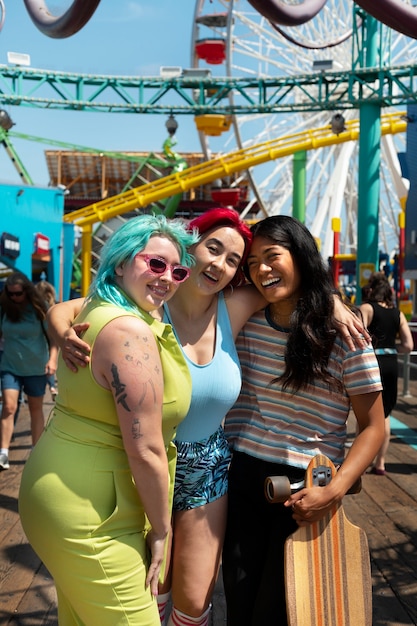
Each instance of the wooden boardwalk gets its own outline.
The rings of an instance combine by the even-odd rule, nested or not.
[[[353,522],[363,527],[367,533],[371,554],[373,582],[373,626],[400,626],[417,625],[417,382],[411,381],[410,390],[413,395],[407,398],[401,397],[393,414],[399,422],[394,430],[388,456],[387,475],[382,477],[371,475],[363,476],[363,489],[359,495],[345,497],[344,504],[346,513]],[[57,626],[56,596],[51,578],[27,542],[19,521],[17,501],[21,471],[30,451],[30,436],[28,411],[24,405],[18,420],[10,455],[10,470],[0,473],[0,626]],[[226,621],[223,591],[220,580],[214,594],[211,626],[226,626]],[[51,402],[46,402],[45,413],[52,407]]]

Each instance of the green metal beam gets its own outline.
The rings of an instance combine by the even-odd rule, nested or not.
[[[305,224],[306,212],[306,186],[307,168],[306,170],[307,162],[307,151],[303,150],[294,153],[293,160],[293,196],[292,215]]]
[[[101,155],[113,159],[117,159],[145,165],[148,164],[161,169],[172,167],[173,160],[168,158],[166,159],[156,155],[152,152],[143,156],[129,154],[121,152],[104,150],[52,139],[40,137],[14,131],[8,131],[8,136],[17,139],[21,139],[40,143],[55,147],[96,155]],[[0,128],[0,139],[2,137]]]
[[[125,77],[75,74],[0,65],[0,105],[16,105],[52,109],[129,113],[175,114],[175,115],[280,113],[302,111],[358,109],[361,104],[371,102],[382,107],[403,105],[417,101],[417,64],[387,68],[359,68],[338,72],[319,72],[293,77],[255,78],[183,77],[166,79],[161,77]],[[233,103],[226,97],[233,92]]]
[[[5,149],[8,155],[16,169],[20,177],[23,182],[29,185],[34,185],[33,180],[20,159],[13,145],[10,141],[8,135],[8,131],[7,131],[0,127],[0,143]]]
[[[358,305],[362,303],[361,288],[366,282],[372,272],[377,270],[378,264],[380,180],[381,143],[381,108],[373,102],[362,103],[360,110],[360,122],[358,178],[357,241],[356,276],[356,301]],[[378,23],[376,19],[367,14],[364,24],[364,57],[363,62],[368,65],[376,65],[378,58]]]

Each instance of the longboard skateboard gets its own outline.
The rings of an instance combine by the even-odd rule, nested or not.
[[[324,518],[305,527],[301,527],[286,539],[284,559],[288,626],[372,626],[372,586],[369,550],[365,531],[347,520],[341,503],[335,505]],[[285,501],[291,492],[304,486],[325,486],[337,472],[332,462],[325,455],[318,455],[312,459],[306,471],[304,485],[291,485],[287,477],[268,477],[265,483],[266,498],[272,502]]]

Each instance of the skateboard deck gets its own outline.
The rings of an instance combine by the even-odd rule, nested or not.
[[[300,528],[288,537],[285,546],[285,573],[288,626],[372,626],[372,587],[369,550],[365,532],[347,519],[340,502],[322,520]],[[336,469],[330,460],[321,454],[312,459],[306,471],[305,486],[324,485],[335,475]]]

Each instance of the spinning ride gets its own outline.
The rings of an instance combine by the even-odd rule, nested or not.
[[[213,74],[241,77],[299,76],[313,72],[337,72],[359,66],[362,52],[362,11],[349,0],[329,0],[312,20],[293,28],[273,24],[244,0],[196,0],[192,42],[192,65],[196,68],[210,68]],[[339,216],[342,220],[341,252],[347,254],[355,253],[357,245],[358,161],[358,145],[354,141],[342,146],[336,145],[306,155],[300,152],[296,162],[290,157],[251,170],[251,184],[254,193],[252,203],[258,202],[260,216],[291,212],[292,204],[298,201],[294,196],[293,177],[298,175],[297,192],[305,183],[306,224],[321,241],[323,256],[331,256],[333,251],[333,234],[331,228],[331,219]],[[332,113],[326,112],[234,116],[231,130],[217,138],[200,132],[202,148],[208,159],[213,152],[228,152],[236,148],[244,148],[290,133],[294,133],[331,123]],[[381,161],[380,225],[379,232],[380,247],[391,255],[398,243],[398,215],[407,192],[407,183],[401,177],[397,153],[404,150],[404,138],[383,138]],[[417,52],[417,41],[378,24],[380,66],[413,63]],[[287,96],[289,103],[307,98],[302,89],[294,88]],[[210,54],[210,43],[218,48],[223,44],[223,61],[214,61]],[[358,116],[358,112],[337,110],[334,114],[342,114],[347,121]],[[231,102],[242,95],[236,93],[229,96]],[[206,41],[205,56],[201,53],[201,45]],[[303,173],[303,160],[306,159],[306,174]]]

